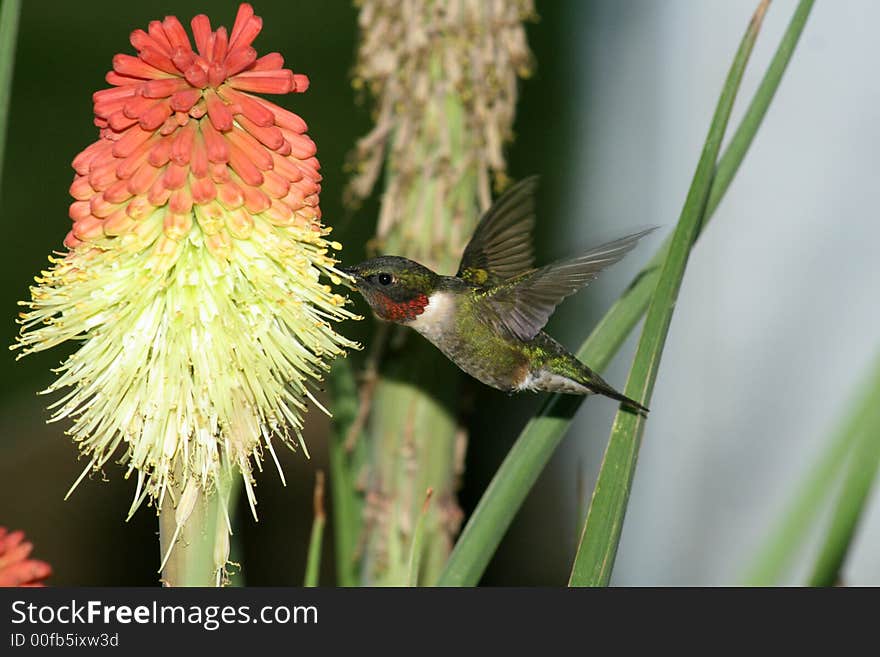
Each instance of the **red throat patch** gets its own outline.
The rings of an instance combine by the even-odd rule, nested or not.
[[[423,294],[419,294],[412,299],[405,301],[398,302],[382,294],[378,294],[376,298],[377,303],[376,308],[377,313],[382,319],[395,322],[405,322],[413,320],[424,312],[429,303],[427,295]]]

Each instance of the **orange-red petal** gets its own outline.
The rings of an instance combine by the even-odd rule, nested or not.
[[[156,68],[138,57],[124,54],[116,54],[113,59],[113,69],[118,75],[142,79],[146,80],[163,78],[168,76],[168,74]]]
[[[138,55],[118,55],[105,79],[112,87],[93,94],[95,122],[101,132],[99,140],[82,151],[72,163],[77,174],[70,188],[74,201],[68,211],[75,224],[65,243],[73,249],[90,240],[111,238],[129,233],[168,256],[178,252],[180,239],[192,228],[194,216],[204,233],[213,237],[206,246],[219,257],[228,255],[233,239],[247,239],[255,228],[253,215],[265,216],[275,225],[306,225],[321,214],[317,206],[320,177],[314,142],[306,135],[307,125],[299,116],[251,93],[285,93],[307,89],[308,78],[284,68],[284,58],[276,52],[259,57],[251,44],[263,26],[250,5],[242,3],[228,36],[225,27],[212,30],[210,20],[202,14],[191,19],[192,43],[181,23],[173,15],[150,23],[146,30],[134,30],[129,38]],[[158,212],[162,212],[163,224],[143,221]]]

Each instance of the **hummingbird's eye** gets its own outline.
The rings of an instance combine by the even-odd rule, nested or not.
[[[388,286],[393,282],[393,278],[391,274],[387,273],[380,273],[377,277],[379,284],[384,286]]]

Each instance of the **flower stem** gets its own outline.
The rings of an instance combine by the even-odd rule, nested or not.
[[[410,564],[416,525],[421,523],[420,570],[423,583],[434,583],[449,554],[460,516],[455,495],[461,468],[455,454],[463,449],[456,446],[456,441],[463,438],[459,432],[455,408],[460,375],[425,341],[408,340],[405,349],[387,361],[376,389],[370,423],[370,472],[367,496],[367,529],[362,579],[366,584],[402,586],[409,582]],[[424,490],[434,488],[437,501],[421,514]]]
[[[306,570],[304,580],[304,587],[314,587],[318,586],[323,538],[323,532],[326,521],[326,516],[324,508],[324,471],[317,470],[314,491],[314,516],[307,558]]]
[[[428,510],[433,492],[432,488],[426,491],[425,499],[413,535],[409,565],[408,585],[412,587],[418,585],[421,561],[423,537],[424,535],[424,520]]]
[[[226,565],[229,557],[229,538],[231,531],[229,509],[237,496],[238,488],[235,484],[235,472],[224,471],[217,481],[216,489],[207,493],[200,489],[192,477],[184,484],[172,484],[174,489],[165,496],[160,511],[160,553],[163,560],[161,580],[164,586],[174,587],[207,586],[220,586],[227,583]]]
[[[329,375],[329,381],[335,403],[333,429],[329,445],[331,515],[335,545],[336,576],[338,586],[354,587],[358,582],[358,546],[363,529],[361,520],[363,501],[357,485],[357,474],[362,467],[365,456],[365,440],[358,440],[349,451],[345,446],[349,433],[358,413],[358,399],[357,386],[349,359],[339,359],[334,362]]]

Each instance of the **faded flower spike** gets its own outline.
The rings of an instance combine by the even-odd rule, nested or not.
[[[82,344],[59,368],[57,381],[45,392],[67,391],[53,406],[52,420],[72,419],[70,434],[90,461],[78,481],[116,455],[138,479],[132,513],[147,496],[160,504],[170,485],[185,492],[177,507],[188,506],[195,491],[210,493],[223,473],[238,468],[254,508],[252,465],[260,466],[267,449],[277,464],[272,439],[293,445],[292,434],[302,443],[301,427],[310,385],[328,369],[328,361],[355,345],[335,332],[331,323],[353,316],[321,276],[339,283],[330,248],[339,249],[319,220],[319,160],[302,118],[252,94],[305,92],[309,80],[286,69],[278,52],[259,57],[251,45],[263,25],[248,4],[242,4],[230,34],[222,26],[213,32],[207,17],[199,14],[191,22],[195,51],[180,21],[170,16],[130,35],[138,56],[118,54],[105,80],[113,87],[94,93],[94,112],[101,137],[74,159],[72,229],[65,240],[67,252],[50,257],[51,266],[34,280],[17,344],[24,354],[44,350],[71,339]]]

